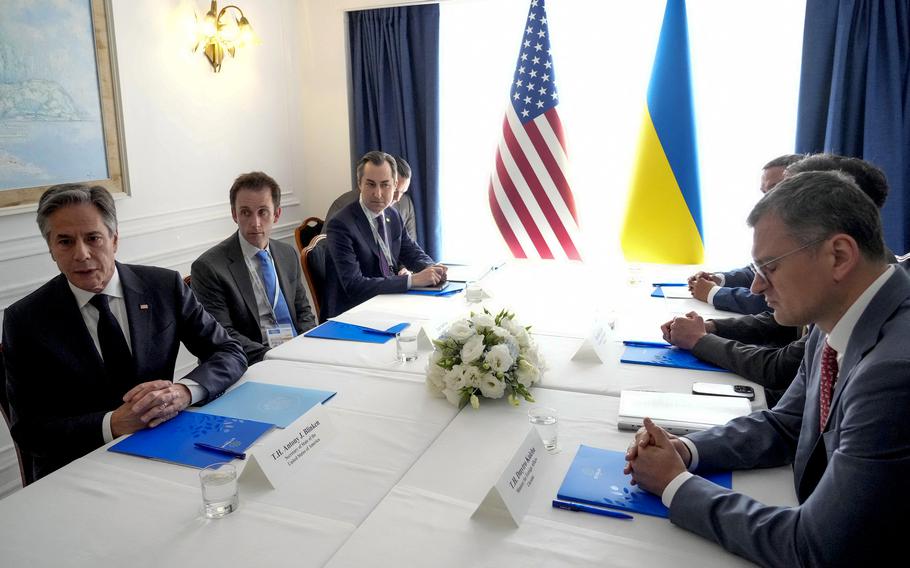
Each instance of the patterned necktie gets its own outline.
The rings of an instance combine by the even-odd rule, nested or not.
[[[276,318],[277,323],[282,324],[290,325],[292,331],[292,335],[296,337],[296,331],[291,318],[288,306],[283,294],[278,288],[277,283],[277,274],[269,252],[263,249],[258,251],[255,255],[260,262],[260,274],[262,278],[267,298],[267,302],[271,305]]]
[[[820,388],[820,431],[823,431],[830,411],[830,407],[833,395],[834,386],[838,372],[837,353],[826,341],[822,354]]]
[[[384,214],[376,215],[377,226],[377,230],[380,238],[387,247],[388,243],[386,237]],[[380,246],[380,267],[384,277],[391,277],[392,273],[384,252]]]
[[[109,297],[104,294],[97,294],[89,302],[99,311],[99,320],[97,330],[98,339],[105,368],[109,377],[119,382],[135,382],[135,368],[133,358],[131,354],[122,329],[119,323],[114,316],[109,306]]]

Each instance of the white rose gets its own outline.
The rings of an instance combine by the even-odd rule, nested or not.
[[[441,391],[451,405],[459,406],[461,402],[462,397],[462,393],[460,391],[448,389]]]
[[[506,330],[513,335],[517,335],[519,329],[524,329],[513,320],[514,319],[503,317],[500,322],[500,326]]]
[[[524,327],[519,326],[514,333],[517,341],[520,347],[525,348],[529,347],[532,343],[532,339],[527,331]]]
[[[446,389],[455,390],[459,390],[465,386],[464,374],[461,365],[454,365],[453,368],[445,373],[443,379]]]
[[[438,363],[444,358],[444,354],[439,348],[435,348],[429,357],[429,364],[428,362],[429,367],[438,367],[437,363]]]
[[[500,380],[490,373],[487,373],[482,376],[480,384],[480,389],[483,396],[487,398],[499,398],[503,396],[505,389],[505,382]]]
[[[498,326],[494,326],[491,330],[494,335],[500,339],[500,342],[505,341],[513,337],[510,331],[502,327]]]
[[[503,344],[499,345],[496,345],[491,348],[485,357],[485,361],[494,372],[503,373],[509,370],[514,362],[514,360],[510,353],[507,345]]]
[[[479,388],[480,386],[483,373],[479,368],[473,365],[464,365],[463,367],[464,385],[470,387]]]
[[[479,329],[486,328],[492,328],[496,326],[494,318],[490,314],[480,313],[482,314],[477,314],[472,317],[472,321],[475,327]]]
[[[515,373],[515,376],[519,383],[526,387],[529,387],[536,383],[539,379],[539,372],[537,367],[527,361],[526,359],[522,358],[519,362],[518,367]]]
[[[447,335],[459,343],[463,343],[476,333],[474,331],[470,326],[470,322],[466,320],[459,320],[452,324],[447,331]]]
[[[483,337],[480,335],[475,335],[468,339],[462,348],[461,355],[462,362],[466,363],[473,362],[483,355],[484,350]]]

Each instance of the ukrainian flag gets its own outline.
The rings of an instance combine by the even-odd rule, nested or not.
[[[622,249],[627,260],[660,263],[695,264],[703,262],[704,248],[700,198],[695,124],[691,80],[685,0],[668,0],[648,90],[647,101],[629,199],[621,236]]]

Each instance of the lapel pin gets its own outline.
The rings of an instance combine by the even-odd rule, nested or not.
[[[140,310],[148,310],[149,308],[148,304],[140,304],[139,307]]]

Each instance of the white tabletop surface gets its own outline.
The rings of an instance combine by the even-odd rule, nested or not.
[[[384,566],[636,566],[726,566],[747,564],[714,544],[673,526],[668,520],[639,514],[631,521],[552,509],[551,503],[580,443],[623,451],[632,437],[616,429],[618,398],[541,389],[536,392],[539,402],[560,410],[559,441],[560,449],[538,479],[531,507],[519,529],[494,516],[470,517],[528,432],[527,405],[515,409],[502,402],[483,401],[479,411],[466,407],[336,554],[328,566],[337,567],[372,565],[378,557]],[[793,505],[796,501],[790,467],[734,474],[734,489],[750,494],[768,504]]]

